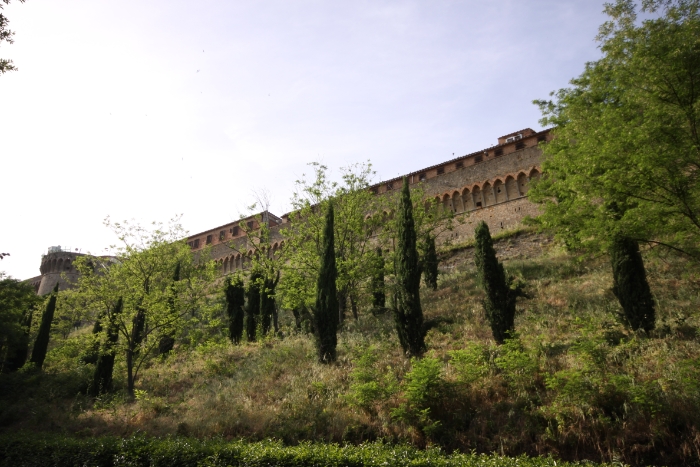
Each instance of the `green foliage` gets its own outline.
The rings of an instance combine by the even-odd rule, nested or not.
[[[425,357],[421,359],[411,358],[411,370],[406,374],[402,383],[403,395],[406,401],[397,408],[391,411],[392,416],[396,419],[417,427],[429,436],[441,427],[441,421],[431,419],[431,411],[442,397],[445,385],[443,375],[442,363],[436,358]]]
[[[0,42],[5,41],[11,44],[14,42],[13,38],[14,32],[6,28],[9,22],[9,20],[0,12]],[[1,75],[9,71],[14,71],[18,69],[13,65],[12,60],[0,59],[0,75]],[[3,0],[0,3],[0,9],[1,11],[3,7],[2,3],[9,4],[11,0]],[[20,2],[24,2],[26,0],[19,0]],[[0,255],[0,260],[2,257]]]
[[[437,448],[419,449],[404,445],[395,445],[379,442],[363,444],[359,446],[316,443],[302,443],[295,446],[286,446],[280,441],[247,442],[242,440],[229,442],[219,438],[204,441],[183,437],[151,438],[136,436],[125,438],[108,437],[80,439],[63,436],[29,436],[25,433],[4,435],[0,439],[0,466],[67,467],[78,465],[95,465],[106,466],[127,465],[135,467],[222,467],[240,465],[251,467],[305,467],[310,465],[361,467],[367,466],[402,467],[408,466],[417,467],[437,466],[448,467],[516,467],[565,467],[576,465],[546,457],[531,458],[524,456],[510,458],[493,454],[464,454],[456,452],[449,455]]]
[[[385,275],[385,262],[383,256],[381,247],[377,247],[373,265],[373,271],[370,285],[372,293],[372,305],[374,313],[379,313],[384,311],[386,306]]]
[[[618,236],[614,238],[610,248],[610,257],[612,266],[614,283],[613,290],[621,305],[627,322],[633,330],[642,329],[648,332],[655,328],[655,309],[654,300],[647,279],[644,265],[637,241],[627,237]]]
[[[499,343],[503,343],[514,330],[514,319],[516,308],[516,300],[518,296],[523,296],[522,287],[518,284],[511,288],[511,280],[506,275],[502,264],[498,262],[493,245],[488,226],[485,222],[481,221],[477,226],[475,233],[476,244],[475,249],[475,262],[481,284],[486,292],[486,296],[482,303],[495,340]]]
[[[39,329],[32,351],[30,362],[34,364],[37,368],[41,369],[45,360],[49,342],[51,326],[54,316],[59,286],[57,282],[52,292],[50,295],[43,313]]]
[[[454,367],[458,382],[467,385],[473,385],[490,373],[490,351],[486,346],[473,342],[468,344],[464,349],[456,350],[449,352],[449,356],[451,357],[450,364]]]
[[[229,337],[232,343],[237,344],[241,342],[243,333],[245,294],[245,288],[242,280],[239,275],[232,278],[227,276],[224,287],[225,287],[226,308],[229,325]]]
[[[330,363],[336,360],[337,333],[338,321],[338,304],[336,284],[337,274],[334,241],[334,211],[333,204],[330,204],[326,215],[326,224],[323,234],[323,252],[320,259],[321,264],[317,281],[317,296],[315,305],[313,309],[315,336],[315,340],[319,362],[324,363]]]
[[[410,195],[408,184],[408,180],[404,178],[400,201],[398,209],[397,230],[397,251],[395,261],[396,277],[395,304],[394,315],[399,341],[405,353],[411,356],[420,356],[426,350],[423,327],[423,316],[420,298],[420,281],[421,273],[417,249],[416,231],[413,216],[413,205]]]
[[[93,382],[90,388],[90,394],[96,396],[112,391],[113,379],[113,373],[116,354],[116,346],[119,336],[119,318],[123,310],[123,300],[119,299],[112,310],[104,317],[107,327],[103,342],[98,347],[98,354],[96,360]]]
[[[572,87],[552,93],[554,101],[535,101],[543,113],[542,125],[553,127],[554,140],[544,145],[543,179],[528,192],[529,198],[545,206],[539,223],[555,232],[570,248],[582,248],[590,252],[607,251],[615,234],[662,246],[700,260],[700,179],[697,168],[700,164],[700,133],[696,130],[700,117],[700,96],[697,92],[700,76],[700,4],[697,0],[641,1],[644,21],[637,21],[636,2],[632,0],[618,0],[605,6],[609,20],[601,26],[598,38],[603,56],[600,60],[589,63],[581,75],[571,81]],[[615,213],[611,212],[611,204],[616,206]]]
[[[513,389],[520,395],[524,395],[535,383],[537,379],[539,368],[538,361],[529,354],[516,334],[512,334],[510,338],[504,341],[494,362],[496,367],[501,371],[504,378]]]
[[[126,356],[127,390],[133,396],[135,381],[141,368],[147,360],[155,356],[162,339],[180,337],[188,328],[192,329],[199,320],[206,320],[211,312],[207,301],[215,271],[213,263],[207,260],[206,251],[196,261],[184,239],[184,231],[176,218],[167,226],[155,223],[152,231],[137,224],[113,223],[107,218],[104,224],[113,230],[122,246],[116,247],[117,259],[112,261],[97,257],[86,256],[78,258],[74,263],[80,274],[76,289],[66,294],[61,306],[66,311],[94,319],[100,316],[111,316],[120,300],[123,305],[119,314],[113,314],[120,339],[112,345],[116,352]],[[103,326],[100,342],[108,342],[108,326]],[[174,271],[181,280],[174,281]]]
[[[288,309],[310,308],[314,305],[317,294],[316,286],[324,247],[323,243],[325,223],[325,214],[332,199],[334,214],[334,241],[337,275],[336,283],[340,314],[339,319],[343,321],[347,300],[355,305],[373,292],[369,286],[375,259],[376,235],[382,224],[381,212],[387,199],[373,194],[369,189],[374,173],[370,164],[357,164],[341,168],[341,183],[329,180],[328,167],[313,162],[314,179],[310,181],[304,178],[296,182],[297,189],[293,195],[290,222],[282,231],[285,241],[285,248],[288,260],[283,267],[283,277],[278,288],[282,305]]]
[[[391,368],[383,368],[377,365],[380,360],[378,354],[379,349],[374,346],[370,346],[362,350],[354,362],[354,367],[350,375],[351,383],[349,388],[348,399],[351,405],[359,407],[371,413],[376,413],[377,405],[397,392],[398,388],[398,383],[396,377]]]
[[[0,275],[0,363],[1,371],[15,371],[22,367],[27,359],[29,340],[29,333],[35,308],[41,301],[31,286],[18,280]]]
[[[246,324],[246,334],[248,342],[253,342],[256,340],[258,316],[260,315],[261,291],[263,277],[259,270],[255,269],[251,272],[249,281],[246,288],[246,297],[247,301],[245,310]]]
[[[435,238],[429,234],[424,237],[423,251],[424,249],[422,261],[421,261],[425,285],[433,289],[437,291],[438,267],[439,262],[436,251]]]

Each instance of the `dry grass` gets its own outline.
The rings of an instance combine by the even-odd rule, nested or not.
[[[85,434],[125,434],[140,430],[156,435],[179,434],[201,437],[220,435],[229,438],[279,438],[288,443],[311,440],[360,442],[379,438],[412,442],[418,445],[438,444],[450,449],[557,455],[566,459],[621,460],[634,464],[653,463],[690,464],[700,457],[700,338],[699,272],[679,259],[647,258],[648,275],[658,303],[657,330],[650,336],[632,333],[618,320],[619,307],[611,292],[611,279],[606,257],[579,263],[554,247],[535,258],[506,260],[507,271],[525,281],[532,298],[520,302],[516,323],[519,338],[516,347],[498,347],[494,343],[480,305],[482,295],[469,262],[441,276],[438,291],[422,291],[425,318],[450,318],[427,334],[428,357],[438,360],[442,368],[437,387],[422,403],[412,402],[406,390],[406,378],[415,367],[400,352],[390,315],[363,314],[357,322],[348,322],[339,337],[339,359],[335,365],[318,365],[310,336],[295,333],[288,325],[284,330],[287,337],[238,346],[216,339],[194,347],[182,347],[171,356],[146,368],[137,384],[141,391],[133,404],[118,396],[95,403],[81,396],[67,397],[65,392],[51,399],[53,429],[81,432]],[[381,390],[358,403],[360,369],[380,383]],[[41,419],[28,413],[25,419],[8,425],[42,428]],[[452,352],[463,350],[478,360],[460,367]],[[358,362],[366,355],[372,356],[361,369]],[[395,411],[402,406],[408,411],[401,416]]]

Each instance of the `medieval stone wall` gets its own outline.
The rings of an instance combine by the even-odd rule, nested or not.
[[[541,143],[550,139],[549,130],[537,133],[528,128],[499,138],[498,145],[405,175],[408,179],[411,188],[421,187],[424,191],[428,202],[435,202],[440,210],[451,210],[455,215],[454,229],[442,232],[437,239],[439,245],[447,242],[458,243],[473,237],[477,222],[485,221],[493,234],[518,227],[526,216],[538,216],[539,207],[528,201],[527,194],[531,180],[540,176]],[[188,238],[188,242],[195,252],[209,245],[212,258],[219,264],[221,273],[225,274],[248,267],[253,249],[249,244],[243,227],[258,228],[255,216],[202,232]],[[273,255],[284,246],[284,239],[280,232],[288,221],[289,214],[278,217],[264,211],[257,218],[267,222],[271,230],[271,249],[267,254]],[[400,189],[403,176],[371,186],[371,191],[380,196]]]

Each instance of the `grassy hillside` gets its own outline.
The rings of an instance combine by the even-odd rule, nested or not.
[[[571,460],[621,461],[638,465],[651,463],[696,465],[700,456],[700,273],[681,259],[647,255],[649,281],[657,301],[657,329],[649,336],[630,332],[618,317],[620,309],[611,291],[610,268],[606,257],[579,262],[552,244],[548,238],[528,233],[500,240],[497,246],[509,272],[525,281],[531,298],[521,300],[516,318],[517,338],[496,347],[480,306],[482,293],[476,283],[469,245],[447,252],[438,291],[421,291],[426,319],[441,318],[441,323],[427,334],[428,353],[421,361],[409,361],[401,354],[391,315],[362,314],[358,322],[348,321],[339,337],[337,365],[318,365],[310,336],[294,331],[290,316],[284,316],[284,337],[234,347],[220,334],[181,344],[174,354],[144,370],[138,382],[137,402],[127,403],[121,392],[94,400],[80,394],[90,376],[93,366],[78,363],[81,339],[75,337],[58,343],[48,355],[45,374],[3,375],[0,381],[0,424],[2,428],[79,433],[83,436],[132,434],[243,437],[254,441],[273,437],[292,444],[305,440],[359,443],[378,439],[468,451],[555,456]],[[116,369],[117,387],[123,387],[123,367]]]

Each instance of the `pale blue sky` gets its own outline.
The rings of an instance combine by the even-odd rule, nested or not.
[[[272,195],[272,211],[279,215],[289,210],[288,199],[297,178],[308,171],[307,162],[320,161],[333,168],[370,159],[377,171],[377,182],[496,144],[496,137],[527,127],[538,129],[539,110],[530,102],[562,87],[583,70],[584,63],[600,56],[593,36],[604,19],[602,2],[588,0],[392,1],[320,1],[30,0],[23,4],[15,1],[5,8],[16,43],[0,46],[0,57],[13,59],[19,71],[0,76],[0,157],[4,203],[0,232],[0,251],[12,254],[0,263],[0,269],[20,279],[39,274],[40,255],[53,244],[99,253],[116,239],[101,223],[105,217],[163,221],[181,212],[186,229],[194,233],[235,220],[252,200],[252,189],[267,189]]]

